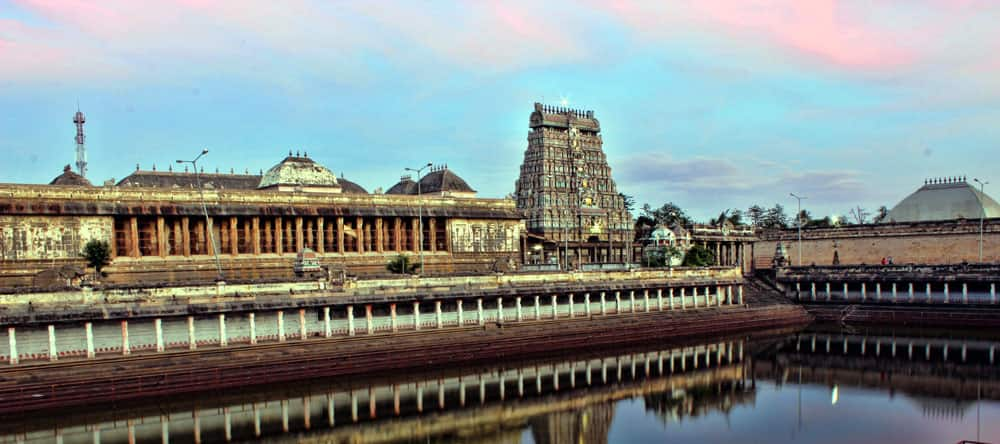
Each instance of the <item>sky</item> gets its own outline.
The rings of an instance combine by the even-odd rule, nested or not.
[[[965,176],[990,181],[986,193],[999,196],[1000,83],[1000,0],[756,0],[638,1],[630,0],[409,2],[134,0],[0,0],[0,182],[47,183],[75,158],[73,115],[78,107],[87,115],[88,178],[96,183],[123,178],[137,167],[164,169],[207,148],[206,171],[265,171],[294,149],[369,189],[390,188],[408,166],[446,164],[486,198],[511,194],[527,144],[528,119],[535,101],[594,111],[602,126],[604,148],[619,190],[655,207],[671,200],[699,220],[752,205],[796,207],[790,192],[808,197],[802,204],[815,215],[846,215],[851,208],[891,207],[932,177]]]

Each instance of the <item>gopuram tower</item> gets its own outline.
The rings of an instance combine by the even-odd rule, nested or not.
[[[634,233],[632,220],[611,176],[611,169],[603,152],[600,125],[593,112],[551,106],[535,103],[529,125],[528,145],[515,187],[517,207],[522,210],[526,219],[528,235],[524,258],[526,264],[559,264],[562,269],[585,268],[587,264],[629,263]]]

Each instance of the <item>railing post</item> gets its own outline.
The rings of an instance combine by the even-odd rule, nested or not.
[[[252,312],[248,314],[249,330],[249,340],[251,345],[257,344],[256,326],[255,317],[255,313]]]
[[[585,293],[584,301],[585,307],[585,314],[588,318],[591,317],[592,313],[590,294],[588,291],[587,293]]]
[[[658,311],[663,311],[664,309],[663,296],[663,292],[662,288],[658,288],[657,291],[657,301]]]
[[[188,316],[187,319],[189,345],[189,350],[196,350],[197,346],[195,327],[194,316]]]
[[[556,319],[558,316],[558,300],[557,295],[553,294],[551,297],[552,315],[552,319]]]
[[[414,327],[415,331],[421,330],[420,307],[420,301],[414,301],[413,304]],[[479,303],[481,304],[481,298]],[[480,307],[481,310],[481,305]]]
[[[478,321],[478,325],[482,326],[486,323],[485,322],[483,307],[483,303],[482,298],[477,298],[477,309]]]
[[[502,322],[504,321],[503,304],[503,298],[498,296],[497,301],[497,322],[503,323]]]
[[[962,300],[963,304],[968,304],[968,288],[967,283],[962,283]]]
[[[86,322],[85,325],[86,347],[87,357],[89,359],[95,358],[96,354],[95,352],[93,330],[91,322]],[[13,334],[13,328],[11,328],[9,333]]]
[[[164,352],[164,346],[162,326],[162,322],[161,318],[154,318],[154,330],[156,342],[156,352]]]
[[[355,329],[354,320],[353,305],[347,305],[348,331],[348,336],[355,336]],[[283,341],[283,328],[279,332],[279,340]],[[279,326],[283,327],[283,323],[281,321],[281,313],[279,310]]]
[[[522,310],[522,300],[521,296],[517,296],[515,299],[516,315],[516,321],[519,322],[523,321]]]
[[[130,348],[129,334],[128,327],[128,320],[121,320],[122,345],[122,352],[123,356],[129,356],[131,351]]]
[[[456,301],[457,306],[457,316],[458,320],[457,321],[459,326],[464,326],[463,300],[460,299]]]
[[[324,338],[328,338],[332,337],[332,325],[330,313],[330,307],[324,307],[323,310],[324,334]],[[392,313],[393,331],[395,331],[395,304],[392,304]]]
[[[17,350],[16,331],[16,327],[8,327],[9,353],[9,363],[12,365],[17,365],[19,362],[19,354]]]
[[[219,339],[220,347],[227,347],[228,343],[225,319],[225,314],[219,314],[218,317]]]

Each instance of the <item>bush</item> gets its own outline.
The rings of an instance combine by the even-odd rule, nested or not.
[[[97,276],[102,276],[102,269],[110,263],[111,257],[111,250],[109,242],[93,239],[86,243],[81,254],[86,260],[89,266],[94,268]]]
[[[694,245],[689,249],[684,257],[682,265],[684,266],[699,267],[709,266],[715,264],[715,258],[713,252],[706,248],[700,245]]]
[[[419,263],[414,264],[410,262],[409,256],[401,254],[387,263],[386,268],[389,272],[400,274],[406,274],[415,272],[419,267]]]

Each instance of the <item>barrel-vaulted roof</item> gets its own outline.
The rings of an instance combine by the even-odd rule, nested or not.
[[[982,193],[978,189],[963,178],[928,180],[923,186],[897,204],[889,213],[883,222],[917,222],[960,219],[995,218],[1000,217],[1000,205],[991,197]]]

